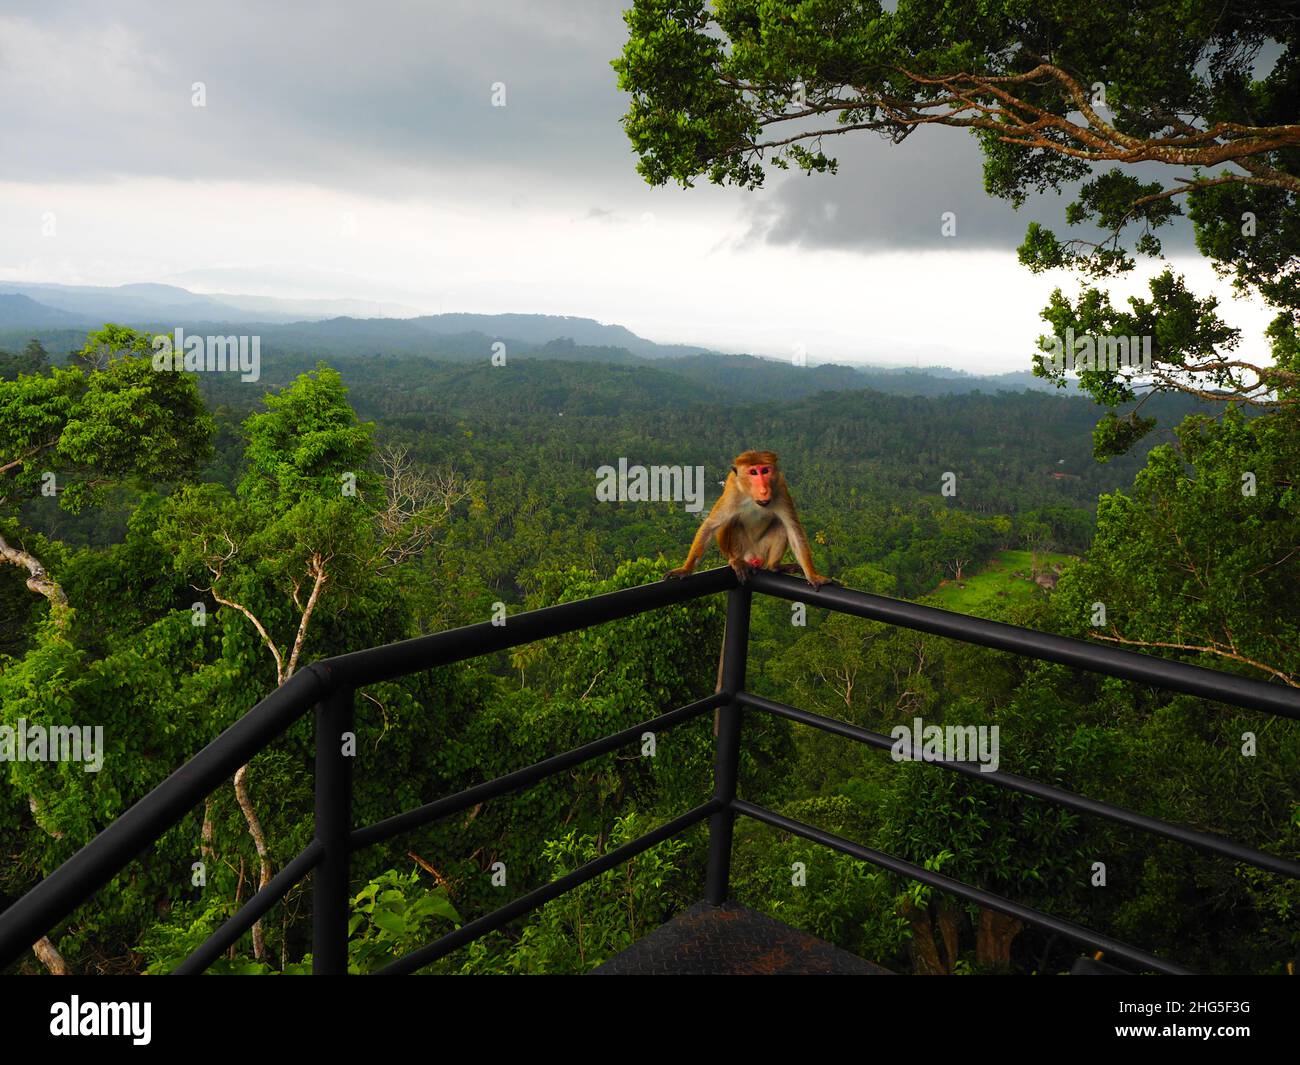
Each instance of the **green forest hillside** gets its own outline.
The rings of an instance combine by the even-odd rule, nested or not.
[[[10,473],[0,529],[12,565],[0,569],[0,693],[4,721],[102,724],[107,751],[99,774],[6,763],[0,823],[17,856],[0,875],[1,903],[24,891],[304,663],[320,657],[657,579],[682,559],[702,513],[679,502],[598,502],[595,470],[625,461],[703,467],[706,508],[736,451],[761,446],[780,452],[820,569],[846,585],[1086,638],[1114,637],[1159,651],[1160,632],[1182,630],[1189,645],[1230,629],[1239,658],[1187,650],[1183,656],[1259,679],[1294,678],[1300,670],[1296,587],[1295,426],[1282,418],[1187,418],[1192,401],[1169,396],[1148,405],[1179,432],[1158,431],[1105,464],[1092,457],[1095,408],[1079,396],[1019,393],[908,397],[861,389],[737,399],[660,363],[510,359],[504,367],[386,356],[271,365],[263,382],[152,371],[147,336],[106,326],[69,366],[51,366],[36,348],[10,358],[0,400]],[[912,720],[1000,726],[1002,767],[1162,817],[1212,828],[1280,854],[1296,853],[1300,737],[1291,721],[1261,731],[1255,716],[847,618],[758,597],[754,605],[749,686],[761,694],[885,732]],[[741,793],[806,821],[1214,971],[1280,971],[1297,947],[1290,894],[1270,879],[920,765],[902,763],[776,719],[747,723]],[[606,734],[712,692],[722,620],[718,601],[670,609],[364,690],[358,704],[357,822],[375,820]],[[711,786],[712,739],[703,723],[663,737],[654,757],[615,757],[358,856],[352,965],[364,972],[698,802]],[[300,725],[265,753],[51,938],[74,971],[165,971],[305,844],[310,828],[310,728]],[[947,922],[960,946],[943,971],[1060,972],[1073,957],[1070,945],[926,898],[894,879],[748,822],[738,827],[734,891],[752,905],[901,971],[935,966],[936,921]],[[704,835],[662,846],[514,927],[436,964],[443,972],[574,972],[587,970],[699,896]],[[216,967],[229,972],[304,971],[310,901],[300,888]],[[1257,494],[1228,490],[1243,462],[1256,474]],[[1242,734],[1259,731],[1255,754],[1238,757]],[[1092,884],[1098,854],[1109,869],[1105,891]],[[807,883],[791,885],[793,862],[806,863]],[[1189,580],[1212,594],[1192,605]]]

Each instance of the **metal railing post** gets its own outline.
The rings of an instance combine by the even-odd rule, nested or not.
[[[313,975],[347,975],[349,902],[349,884],[353,757],[344,751],[345,733],[354,733],[354,689],[341,687],[317,705],[315,715],[315,833],[325,850],[323,859],[313,874]],[[355,749],[355,738],[351,739],[351,748]]]
[[[739,756],[742,708],[734,699],[734,694],[744,690],[751,602],[751,592],[744,587],[728,591],[725,634],[723,652],[722,690],[733,698],[718,709],[718,724],[715,751],[715,785],[713,800],[727,805],[710,816],[706,898],[712,905],[721,905],[728,897],[735,812],[730,805],[736,796]]]

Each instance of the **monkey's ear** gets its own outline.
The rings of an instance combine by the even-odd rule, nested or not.
[[[736,468],[733,464],[733,466],[730,467],[730,471],[732,475],[736,474]]]

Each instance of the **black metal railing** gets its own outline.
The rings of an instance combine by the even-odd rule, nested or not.
[[[831,585],[816,590],[792,576],[761,572],[739,587],[731,568],[721,567],[678,581],[656,583],[516,615],[502,625],[488,622],[327,659],[307,666],[255,707],[0,915],[0,963],[9,964],[78,907],[245,763],[315,706],[315,833],[314,840],[174,971],[200,973],[309,873],[313,875],[313,973],[346,974],[350,856],[353,852],[536,782],[662,730],[719,709],[713,796],[660,827],[389,964],[381,974],[408,974],[498,928],[705,819],[710,833],[705,898],[716,906],[727,899],[735,817],[747,816],[1131,963],[1140,969],[1181,974],[1189,970],[1099,933],[797,821],[742,799],[735,794],[744,710],[774,714],[875,748],[890,749],[898,743],[880,734],[754,695],[744,690],[751,596],[756,592],[1268,713],[1300,720],[1300,690]],[[352,759],[343,753],[342,735],[353,730],[355,690],[359,687],[724,591],[728,593],[721,691],[713,695],[523,769],[365,827],[352,827]],[[936,761],[944,769],[1159,835],[1281,875],[1300,877],[1300,864],[1220,836],[1159,820],[1009,773],[985,771],[971,762]]]

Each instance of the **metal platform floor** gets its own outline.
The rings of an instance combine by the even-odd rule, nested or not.
[[[592,971],[589,975],[890,975],[891,971],[732,901],[718,908],[702,900]]]

